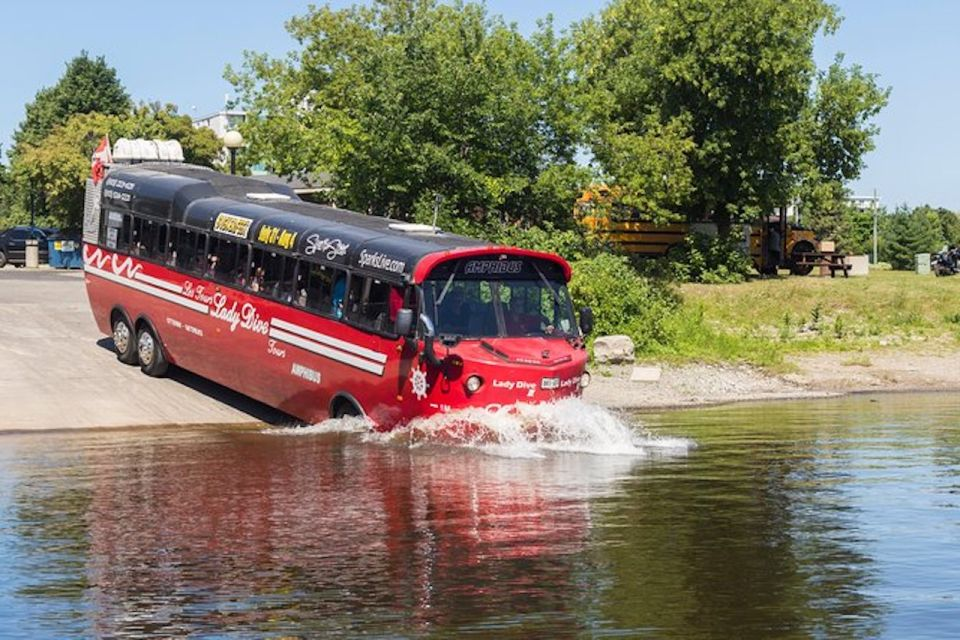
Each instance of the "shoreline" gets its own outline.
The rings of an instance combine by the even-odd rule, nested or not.
[[[8,268],[0,270],[0,284],[6,299],[0,307],[0,406],[0,434],[83,429],[147,428],[190,425],[253,427],[257,425],[288,426],[295,419],[193,374],[175,368],[166,379],[148,378],[136,368],[118,364],[108,340],[98,333],[86,299],[82,272],[47,269],[20,273]],[[662,411],[745,402],[764,402],[837,397],[854,393],[895,392],[960,391],[960,347],[930,342],[903,347],[886,347],[873,352],[821,353],[788,358],[791,373],[776,374],[746,365],[693,363],[657,365],[661,374],[656,382],[630,382],[633,366],[590,367],[592,382],[584,393],[584,401],[613,410],[643,412]]]
[[[960,393],[960,349],[951,348],[938,355],[919,353],[913,349],[898,349],[856,353],[826,352],[792,358],[789,363],[796,370],[785,374],[771,373],[750,365],[693,363],[675,364],[646,363],[642,366],[661,370],[660,380],[654,382],[630,382],[633,365],[594,367],[592,383],[584,392],[584,400],[612,409],[642,412],[662,411],[750,402],[795,401],[877,393]]]

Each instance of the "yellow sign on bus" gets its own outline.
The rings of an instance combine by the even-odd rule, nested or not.
[[[220,212],[217,217],[214,224],[214,231],[236,237],[246,239],[253,221],[252,219],[223,212]]]

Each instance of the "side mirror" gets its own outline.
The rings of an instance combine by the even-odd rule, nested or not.
[[[397,335],[405,337],[410,335],[413,328],[414,314],[413,310],[408,308],[403,308],[398,310],[395,322],[394,330]]]
[[[423,328],[423,338],[431,338],[435,337],[436,333],[435,327],[430,317],[425,314],[421,314],[419,318],[420,323]]]
[[[442,359],[439,358],[435,350],[435,339],[436,333],[435,326],[429,316],[425,314],[420,314],[419,321],[423,328],[423,332],[422,336],[424,341],[424,355],[429,363],[437,368],[442,365]]]
[[[581,331],[584,335],[588,335],[593,332],[594,324],[593,310],[589,307],[583,307],[580,311],[580,315],[579,319]]]

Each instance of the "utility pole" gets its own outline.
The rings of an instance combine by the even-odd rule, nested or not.
[[[874,265],[878,264],[878,205],[877,190],[874,188],[872,205],[873,207],[873,262]]]

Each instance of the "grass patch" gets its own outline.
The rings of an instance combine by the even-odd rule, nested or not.
[[[663,325],[671,340],[654,347],[653,354],[665,359],[745,362],[771,368],[788,365],[790,355],[814,352],[845,352],[899,345],[924,340],[956,344],[960,336],[960,278],[937,278],[896,271],[874,271],[866,278],[785,277],[724,285],[687,284],[681,287],[683,305]],[[850,357],[850,366],[870,366],[863,355]]]

